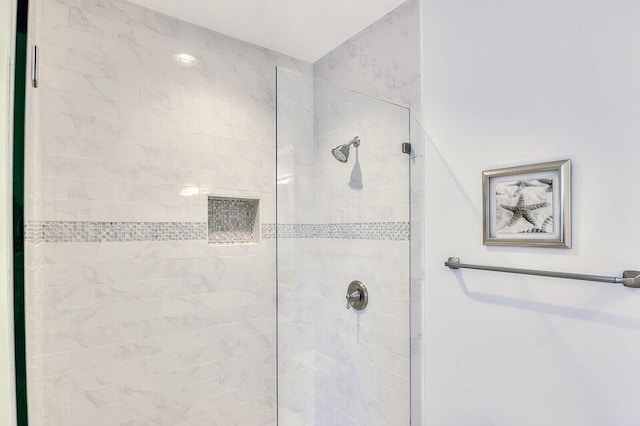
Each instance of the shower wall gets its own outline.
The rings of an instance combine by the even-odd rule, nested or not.
[[[325,239],[320,242],[328,248],[312,252],[312,258],[321,259],[325,268],[331,269],[332,253],[357,251],[361,262],[371,261],[375,263],[377,258],[410,263],[411,287],[409,297],[411,305],[411,315],[401,319],[410,322],[411,346],[411,424],[422,425],[423,413],[423,373],[422,340],[424,272],[424,191],[425,185],[424,162],[424,134],[421,123],[421,97],[420,0],[409,0],[386,15],[314,63],[314,77],[381,99],[410,108],[410,132],[408,139],[412,145],[412,153],[409,160],[410,174],[409,248],[410,256],[396,256],[404,249],[387,247],[377,254],[366,251],[389,242],[363,243],[362,247],[357,247],[353,241],[349,241],[350,246],[334,246],[339,242]],[[358,215],[353,207],[340,208],[343,200],[345,206],[352,206],[355,200],[346,198],[334,203],[329,220],[358,221]],[[365,220],[378,221],[392,220],[406,216],[398,210],[387,209],[383,214],[372,214],[373,210],[361,212]],[[376,171],[378,177],[388,177],[395,172],[391,164],[366,167],[363,162],[363,172]],[[319,149],[318,158],[328,158],[327,166],[332,167],[340,165],[328,156],[328,147],[342,143],[334,138],[330,143]],[[389,269],[378,269],[367,267],[379,282],[386,282],[385,274]],[[394,154],[398,149],[398,134],[389,136],[389,150]],[[391,330],[403,330],[401,325],[388,320],[382,333],[387,333]],[[339,347],[339,343],[323,341],[324,348]],[[389,194],[378,193],[379,200],[394,200]],[[358,264],[353,258],[339,263],[342,265]],[[336,171],[324,168],[325,176],[332,176]],[[325,126],[337,124],[335,120],[325,120]],[[327,283],[336,284],[341,281],[330,277]],[[399,416],[391,423],[403,424]],[[316,134],[323,133],[316,121]],[[324,177],[320,173],[316,182],[322,182]],[[352,272],[356,275],[363,270],[359,267]],[[350,166],[341,168],[350,172]],[[325,213],[332,209],[325,207]],[[324,201],[333,199],[329,196]]]
[[[409,424],[409,348],[409,157],[401,152],[400,143],[408,138],[409,111],[405,108],[317,81],[314,90],[315,117],[314,134],[317,148],[315,173],[314,200],[320,223],[345,224],[338,228],[338,237],[318,238],[310,249],[314,272],[319,282],[316,307],[316,424],[363,425]],[[348,283],[353,280],[361,280],[369,289],[370,301],[365,311],[346,310],[344,297]],[[331,148],[356,135],[363,141],[358,149],[352,148],[348,164],[338,163],[330,154]]]
[[[328,53],[313,64],[315,78],[332,82],[341,86],[404,106],[411,108],[414,115],[420,117],[421,102],[420,61],[421,56],[420,43],[420,0],[408,0],[356,35]]]
[[[301,75],[278,70],[278,262],[279,420],[282,425],[365,425],[409,424],[409,350],[409,156],[400,152],[400,142],[408,139],[409,125],[408,109]],[[346,310],[344,296],[349,282],[359,279],[370,289],[370,303],[365,311]],[[330,149],[356,135],[363,141],[359,149],[352,148],[348,164],[339,163],[331,156]]]
[[[278,221],[281,225],[278,243],[279,393],[279,418],[282,425],[334,424],[339,425],[410,424],[422,424],[421,340],[423,213],[423,139],[419,121],[420,97],[419,1],[412,0],[402,5],[314,63],[314,77],[379,98],[375,99],[318,81],[284,72],[278,72]],[[363,314],[345,310],[346,284],[358,278],[370,287],[371,304]],[[363,141],[357,153],[353,146],[348,164],[336,162],[329,150],[356,135]],[[400,153],[400,142],[412,141],[413,152],[410,157]],[[352,229],[360,224],[374,228],[359,234]],[[411,108],[412,113],[385,102],[380,99]],[[332,234],[322,232],[332,225],[338,230]],[[357,184],[358,170],[362,178],[362,189]],[[374,227],[384,225],[391,227],[387,231]],[[392,228],[410,223],[405,230]],[[408,354],[413,350],[410,367]]]
[[[269,424],[275,420],[275,245],[273,226],[275,219],[275,65],[310,74],[312,65],[223,36],[119,0],[43,0],[32,3],[32,39],[41,49],[40,87],[29,91],[29,133],[27,143],[26,267],[29,403],[31,425],[182,424]],[[262,242],[255,245],[212,246],[207,243],[207,195],[261,198]]]
[[[425,206],[424,202],[425,180],[425,141],[421,117],[421,56],[420,39],[421,29],[420,14],[421,0],[408,0],[373,24],[314,63],[314,77],[319,78],[411,109],[410,141],[412,145],[411,166],[411,210],[410,219],[411,271],[411,331],[412,347],[411,370],[412,424],[422,424],[423,414],[423,336],[424,243]]]

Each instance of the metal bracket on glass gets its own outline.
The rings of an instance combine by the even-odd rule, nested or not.
[[[627,287],[634,288],[640,288],[640,271],[632,270],[623,271],[623,277],[614,277],[594,275],[537,270],[503,267],[475,265],[471,264],[465,264],[461,263],[459,258],[455,257],[450,257],[444,264],[451,269],[471,269],[500,272],[538,276],[553,277],[557,278],[570,279],[621,284]]]

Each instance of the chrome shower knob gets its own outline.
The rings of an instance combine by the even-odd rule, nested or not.
[[[354,292],[345,296],[347,301],[346,305],[346,309],[350,309],[352,303],[359,301],[361,296],[360,297],[360,293],[358,291],[354,291]]]
[[[366,288],[361,282],[356,280],[351,282],[348,287],[346,297],[346,309],[350,309],[352,307],[357,310],[361,310],[365,309],[368,303],[368,293]]]

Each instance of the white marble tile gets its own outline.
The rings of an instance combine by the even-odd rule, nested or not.
[[[42,7],[44,18],[48,23],[52,23],[67,26],[69,22],[69,6],[59,2],[48,0],[43,2],[43,7]]]
[[[41,24],[40,29],[42,38],[46,43],[56,45],[66,49],[80,49],[86,51],[93,51],[94,40],[92,35],[72,29],[67,25],[63,25],[45,22]]]
[[[115,404],[120,401],[119,400],[118,386],[106,386],[85,391],[69,395],[71,414],[74,414],[89,411]]]
[[[314,76],[363,93],[414,109],[419,117],[420,105],[420,26],[419,15],[420,1],[411,0],[404,3],[314,63]]]
[[[93,287],[89,286],[72,286],[68,287],[51,287],[46,289],[43,293],[45,309],[64,309],[77,308],[91,306],[95,305],[95,291]]]
[[[279,263],[278,276],[279,367],[280,379],[279,406],[283,424],[298,424],[303,419],[309,424],[330,425],[409,424],[410,400],[410,242],[309,239],[278,242]],[[327,84],[282,71],[280,75],[279,124],[283,126],[284,146],[278,148],[278,177],[287,180],[279,194],[279,216],[297,222],[325,222],[410,221],[410,157],[401,153],[400,142],[410,141],[408,109]],[[344,296],[348,283],[355,279],[363,280],[369,291],[369,305],[363,313],[345,309]],[[338,163],[329,153],[332,148],[351,139],[357,134],[362,140],[359,150],[351,149],[351,158],[347,164]],[[305,99],[302,95],[306,87],[313,87],[312,124],[304,126]],[[362,187],[351,186],[357,158]],[[313,391],[303,392],[309,383],[313,383]]]
[[[72,199],[111,201],[115,201],[116,197],[116,190],[117,186],[114,182],[93,180],[70,179],[66,181],[67,198]]]
[[[91,78],[89,75],[77,72],[49,66],[44,64],[40,66],[40,81],[43,87],[60,90],[68,93],[91,94],[92,92],[92,87]]]
[[[51,44],[45,42],[40,45],[41,51],[40,57],[41,63],[49,66],[64,69],[68,69],[69,61],[69,50],[66,46],[62,46]]]
[[[33,191],[36,197],[43,200],[47,199],[50,200],[63,200],[68,198],[68,192],[67,179],[64,178],[48,177],[46,178],[38,178],[38,184],[35,185],[37,190]]]

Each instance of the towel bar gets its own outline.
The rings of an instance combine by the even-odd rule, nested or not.
[[[461,263],[459,258],[455,257],[450,257],[444,264],[451,269],[470,269],[520,274],[560,278],[611,283],[618,284],[622,284],[627,287],[634,288],[640,288],[640,271],[630,270],[624,271],[622,277],[614,277],[584,274],[525,269],[504,267],[486,266]]]

